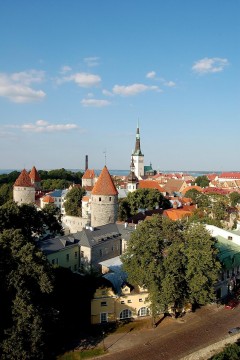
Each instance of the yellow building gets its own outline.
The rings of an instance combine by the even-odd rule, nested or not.
[[[141,317],[148,316],[150,312],[149,308],[150,306],[148,299],[148,292],[146,289],[138,287],[134,287],[124,282],[120,288],[121,289],[114,289],[113,285],[107,280],[103,285],[98,287],[95,292],[93,298],[91,302],[91,323],[94,324],[110,322],[127,319],[135,319]],[[112,273],[113,277],[118,275]]]

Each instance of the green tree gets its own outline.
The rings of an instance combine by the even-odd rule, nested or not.
[[[169,306],[173,306],[174,311],[188,301],[194,304],[205,304],[213,299],[213,286],[216,280],[220,266],[216,259],[216,252],[213,241],[204,226],[200,224],[190,224],[186,221],[180,222],[174,222],[162,217],[154,216],[151,219],[139,224],[135,232],[132,233],[127,250],[122,256],[123,266],[128,275],[130,283],[136,284],[147,287],[152,305],[152,310],[153,316],[159,311],[167,311]]]
[[[199,186],[203,188],[206,187],[208,187],[210,181],[209,180],[207,177],[208,176],[203,175],[202,176],[198,176],[195,180],[194,183]]]
[[[131,216],[129,203],[127,199],[128,198],[120,198],[118,202],[118,220],[120,221],[124,221],[130,217]]]
[[[4,183],[4,184],[0,186],[0,206],[7,202],[7,201],[12,200],[13,196],[13,187],[11,183]]]
[[[28,239],[32,239],[33,236],[38,237],[45,235],[46,233],[50,233],[54,236],[62,232],[62,227],[57,216],[53,216],[53,215],[47,208],[43,211],[38,211],[34,205],[29,205],[25,204],[18,206],[14,201],[9,201],[0,207],[0,233],[5,230],[9,229],[21,229],[22,233]]]
[[[239,202],[240,204],[240,193],[236,192],[233,192],[229,194],[230,202],[231,202],[231,206],[235,207]]]
[[[65,210],[67,215],[74,216],[81,216],[82,214],[82,202],[81,204],[82,198],[86,193],[84,188],[77,187],[73,187],[67,194],[66,196],[66,200],[64,204]]]
[[[0,235],[0,318],[0,354],[1,359],[17,359],[21,360],[32,359],[43,359],[46,350],[44,347],[46,332],[45,322],[46,320],[46,314],[50,315],[52,311],[49,308],[44,295],[52,293],[52,276],[50,264],[48,263],[40,250],[22,234],[21,230],[12,230],[4,230]]]
[[[171,207],[170,204],[169,200],[168,200],[156,189],[137,189],[136,191],[129,193],[128,192],[127,200],[129,204],[131,215],[133,215],[137,213],[139,208],[141,208],[151,210],[157,208],[161,208],[166,209]]]

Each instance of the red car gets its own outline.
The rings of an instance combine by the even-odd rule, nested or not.
[[[236,306],[237,308],[238,302],[238,301],[234,299],[230,300],[229,301],[226,305],[225,303],[225,309],[229,309],[233,310]]]

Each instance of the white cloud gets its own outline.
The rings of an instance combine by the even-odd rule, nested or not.
[[[64,74],[72,70],[72,68],[70,66],[66,65],[65,65],[61,67],[60,73],[63,74]]]
[[[111,94],[113,93],[105,89],[103,89],[102,92],[103,95],[112,97],[113,96],[115,95]]]
[[[41,90],[36,90],[28,86],[32,83],[39,83],[43,81],[45,75],[43,71],[30,70],[30,71],[15,73],[8,75],[9,74],[0,73],[0,96],[8,98],[11,101],[17,103],[24,103],[38,101],[43,99],[47,95]]]
[[[57,79],[57,83],[60,84],[66,82],[71,82],[71,81],[75,82],[78,86],[83,87],[85,88],[98,86],[101,82],[101,77],[97,75],[89,73],[76,73],[69,76],[64,77],[60,79]]]
[[[115,85],[113,88],[113,93],[116,94],[124,96],[129,96],[136,95],[136,94],[151,90],[156,91],[161,91],[158,86],[149,86],[142,84],[137,83],[135,84],[134,84],[126,86]]]
[[[7,125],[4,127],[17,128],[18,128],[25,132],[43,133],[46,132],[46,133],[53,132],[69,131],[70,130],[76,129],[79,127],[75,124],[51,124],[48,122],[44,120],[38,120],[34,123],[27,123],[20,125]]]
[[[84,107],[103,107],[107,106],[111,104],[110,102],[106,100],[92,99],[83,99],[82,98],[81,103]]]
[[[156,72],[154,71],[150,71],[152,72],[149,72],[146,74],[146,78],[152,79],[156,77]]]
[[[223,58],[203,58],[203,59],[196,61],[194,65],[192,66],[192,70],[197,73],[202,74],[210,73],[214,73],[223,71],[225,67],[229,64],[228,60]]]
[[[176,85],[176,83],[172,81],[168,81],[164,83],[165,86],[170,87],[175,87]]]
[[[88,67],[94,67],[99,65],[99,57],[86,57],[85,59],[84,57],[84,62],[86,63]]]

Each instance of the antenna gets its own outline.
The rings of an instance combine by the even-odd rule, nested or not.
[[[106,165],[106,156],[107,152],[105,148],[103,152],[104,153],[105,163],[105,167]]]

